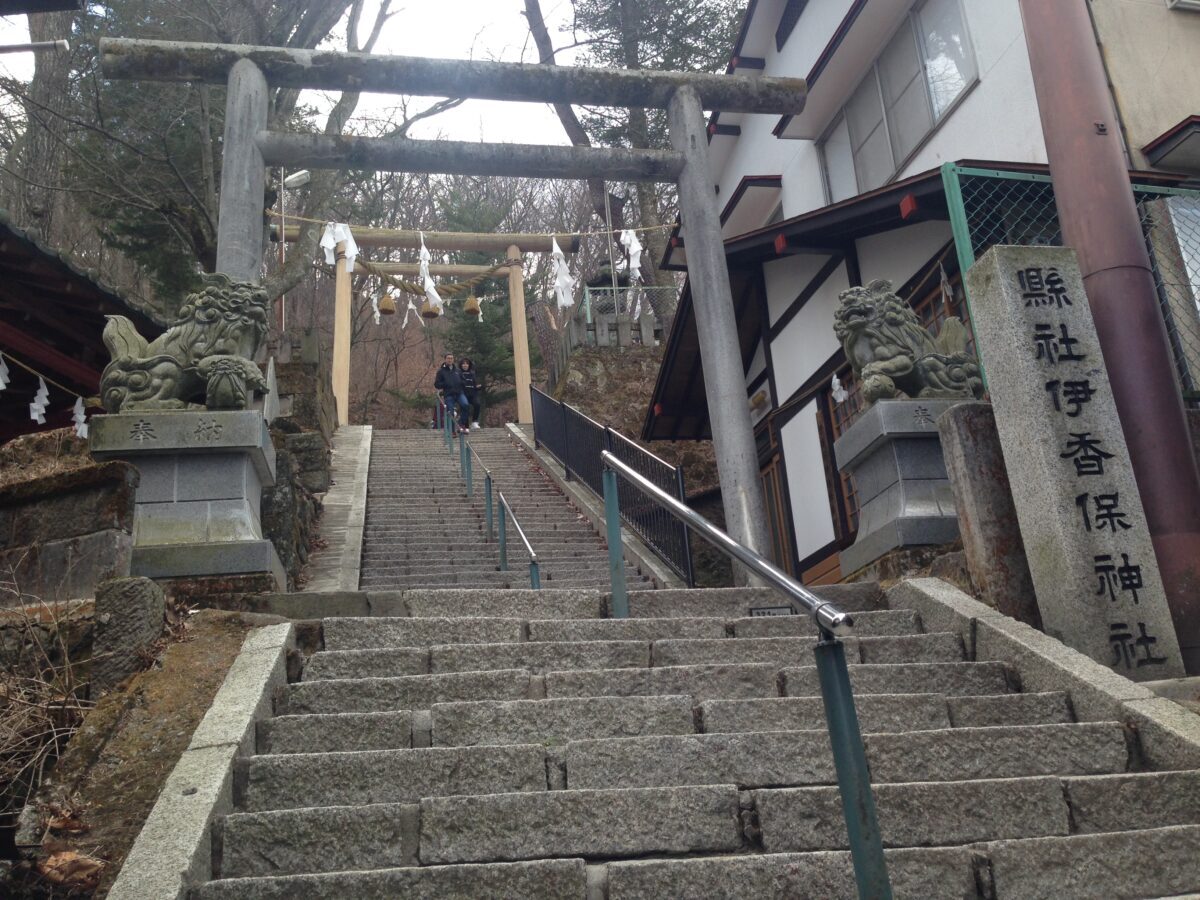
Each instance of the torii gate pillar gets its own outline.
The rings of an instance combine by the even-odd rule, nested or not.
[[[514,263],[509,268],[509,287],[512,339],[518,419],[519,424],[532,424],[531,374],[523,280],[522,253],[516,244],[507,249],[507,258]]]
[[[241,59],[234,64],[229,72],[224,130],[216,264],[216,270],[239,282],[259,282],[264,248],[264,227],[262,201],[265,189],[265,163],[254,137],[268,125],[269,88],[262,72],[251,60]]]
[[[745,380],[720,221],[709,168],[706,122],[698,95],[691,86],[678,88],[667,106],[672,147],[684,156],[684,165],[678,183],[680,213],[688,244],[688,276],[696,322],[712,436],[728,533],[760,554],[768,555],[771,547],[749,404],[746,397]],[[744,580],[747,573],[741,572],[738,580]]]

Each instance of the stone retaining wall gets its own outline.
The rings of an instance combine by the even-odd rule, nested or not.
[[[105,579],[127,576],[130,570],[135,492],[140,479],[136,468],[124,462],[111,462],[7,485],[0,489],[0,607],[10,607],[40,600],[47,602],[94,597],[96,585]]]

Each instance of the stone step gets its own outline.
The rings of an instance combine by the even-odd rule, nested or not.
[[[855,700],[861,731],[866,732],[892,732],[934,730],[952,727],[983,727],[1009,725],[1065,724],[1073,721],[1066,693],[1052,692],[1041,694],[1005,694],[977,697],[961,697],[938,694],[860,694]],[[732,733],[753,731],[820,730],[827,728],[823,701],[819,696],[737,700],[708,700],[699,705],[704,733]]]
[[[748,854],[680,859],[660,859],[612,862],[603,867],[607,900],[649,900],[655,898],[690,900],[860,900],[848,851],[828,851],[797,854]],[[960,900],[977,897],[973,854],[967,848],[921,848],[884,851],[894,896],[911,900]]]
[[[425,797],[539,791],[548,789],[543,746],[513,744],[504,746],[448,747],[348,752],[266,755],[255,756],[239,763],[244,769],[238,807],[249,812],[295,808],[415,802]]]
[[[426,647],[432,645],[492,643],[510,643],[522,640],[525,629],[525,621],[515,618],[466,618],[346,617],[322,620],[325,650],[381,649],[399,647]]]
[[[364,713],[341,713],[279,716],[259,722],[257,728],[257,752],[261,754],[320,753],[399,749],[411,747],[413,714],[406,709],[392,712]]]
[[[1015,900],[1033,897],[1051,897],[1055,900],[1092,900],[1097,897],[1114,898],[1176,897],[1200,891],[1200,825],[1167,827],[1138,831],[1001,841],[979,848],[989,859],[990,888],[996,900]]]
[[[637,602],[630,602],[630,617],[638,618],[691,617],[719,617],[731,619],[749,617],[756,608],[788,606],[789,601],[781,593],[768,588],[720,588],[716,589],[666,589],[636,598]],[[814,587],[813,592],[822,599],[838,605],[843,611],[850,612],[883,609],[886,603],[877,584],[871,583],[849,584]]]
[[[403,598],[411,617],[491,618],[511,617],[525,619],[591,619],[601,617],[605,596],[599,591],[588,590],[518,589],[484,592],[465,590],[417,589],[404,592]],[[372,592],[372,598],[387,599],[389,592]]]
[[[426,799],[420,803],[420,862],[426,864],[519,860],[549,857],[580,857],[598,859],[665,854],[728,852],[741,849],[738,792],[732,785],[656,789],[592,790],[564,790],[539,793]]]
[[[1009,677],[1005,665],[995,662],[953,662],[939,663],[877,664],[872,665],[852,664],[848,666],[852,688],[855,694],[888,693],[940,693],[959,696],[973,696],[1006,693],[1009,688]],[[820,694],[819,680],[815,666],[799,667],[781,671],[785,696],[816,696]]]
[[[427,900],[458,898],[526,898],[530,900],[579,900],[586,894],[586,867],[582,858],[527,862],[395,868],[366,871],[346,871],[318,874],[228,879],[210,882],[198,891],[198,900],[393,900],[399,897]]]
[[[815,636],[818,631],[810,616],[801,614],[790,616],[762,616],[729,620],[729,624],[736,637],[766,637]],[[922,631],[919,615],[913,610],[882,610],[860,611],[853,614],[855,636],[865,637],[916,634]]]
[[[592,641],[625,640],[653,641],[674,638],[723,638],[727,636],[726,621],[720,618],[702,618],[557,620],[533,620],[528,623],[528,640],[533,641]]]
[[[432,740],[434,746],[461,746],[541,743],[555,745],[578,739],[648,735],[689,735],[695,731],[691,698],[682,695],[637,698],[595,698],[515,701],[483,701],[434,705],[432,712]]]
[[[1002,839],[1063,836],[1070,833],[1070,821],[1059,778],[1042,777],[941,783],[873,784],[880,830],[885,847],[956,845]],[[770,853],[849,849],[840,795],[837,786],[754,791],[754,798],[765,851]]]
[[[727,663],[773,663],[783,666],[801,664],[811,661],[815,642],[813,637],[775,637],[753,638],[747,637],[734,639],[688,639],[656,641],[653,646],[653,664],[657,666]],[[847,656],[853,660],[858,653],[864,663],[962,662],[964,654],[961,639],[957,633],[941,633],[847,639]]]
[[[1076,833],[1095,833],[1187,825],[1200,825],[1200,771],[1184,771],[1128,773],[1063,778],[1066,799],[1071,811],[1073,828]]]
[[[650,664],[650,643],[634,641],[559,642],[528,642],[497,644],[465,644],[438,646],[428,648],[408,647],[368,650],[322,651],[310,657],[303,673],[304,682],[328,679],[384,678],[431,673],[476,672],[495,670],[525,669],[537,674],[552,670],[644,668]]]
[[[667,667],[640,669],[617,669],[549,672],[543,678],[547,698],[622,696],[687,695],[697,700],[714,699],[741,699],[779,696],[779,667],[771,664],[740,664]]]
[[[284,696],[282,712],[295,715],[352,712],[377,712],[430,709],[435,703],[488,699],[498,700],[527,699],[530,695],[531,674],[525,670],[511,670],[437,675],[419,675],[394,678],[340,679],[303,682],[289,685]]]
[[[811,731],[656,736],[573,741],[561,752],[568,787],[590,789],[732,783],[745,788],[833,783],[836,779],[827,731]],[[873,784],[919,781],[961,781],[1047,775],[1086,775],[1125,772],[1130,759],[1120,723],[1080,723],[1064,725],[1021,726],[868,734],[864,739]]]

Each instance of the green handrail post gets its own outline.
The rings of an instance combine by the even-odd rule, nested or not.
[[[459,451],[459,455],[460,475],[465,481],[467,472],[467,463],[466,461],[468,454],[465,435],[460,433],[458,437]]]
[[[530,581],[532,589],[541,589],[540,567],[538,561],[530,561]]]
[[[863,900],[891,900],[892,894],[859,723],[854,704],[843,642],[821,628],[821,640],[814,649],[820,684],[859,896]]]
[[[444,404],[443,411],[443,436],[448,449],[452,449],[452,418],[449,406]]]
[[[619,502],[616,472],[605,466],[602,476],[611,591],[612,599],[612,614],[614,618],[629,618],[628,595],[621,544]]]
[[[487,532],[487,541],[493,541],[494,531],[493,484],[491,474],[486,472],[484,481],[485,497],[485,516]]]
[[[473,468],[472,451],[468,444],[465,459],[465,476],[468,498],[473,498]]]
[[[498,536],[500,563],[500,571],[507,571],[508,567],[506,543],[506,510],[502,501],[499,506],[499,523]]]

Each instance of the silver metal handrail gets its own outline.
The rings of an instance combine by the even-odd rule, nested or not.
[[[502,491],[498,495],[500,509],[498,542],[499,546],[500,566],[501,571],[508,571],[506,533],[506,519],[511,517],[514,526],[529,556],[529,570],[531,589],[541,589],[540,566],[538,558]]]
[[[502,491],[498,493],[500,504],[512,519],[513,524],[531,560],[537,562],[537,556],[526,536]]]
[[[698,532],[718,549],[741,563],[754,573],[798,603],[807,611],[819,628],[839,637],[850,635],[853,629],[853,618],[828,601],[824,601],[759,554],[735,540],[676,498],[667,493],[608,451],[602,451],[601,458],[604,467],[618,472],[637,489],[657,502],[688,527]]]
[[[753,550],[739,543],[686,505],[657,486],[608,451],[601,454],[611,593],[611,614],[616,618],[628,618],[630,612],[621,539],[618,475],[707,540],[720,551],[733,558],[804,608],[817,624],[820,637],[813,650],[851,854],[860,900],[892,900],[892,893],[862,736],[855,706],[844,642],[839,638],[852,632],[853,619],[834,605],[821,599]]]

